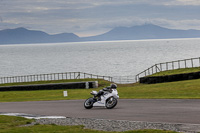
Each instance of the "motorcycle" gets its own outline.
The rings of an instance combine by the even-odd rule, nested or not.
[[[107,109],[111,109],[115,107],[117,105],[118,101],[117,99],[119,98],[118,92],[117,89],[110,89],[110,91],[104,91],[104,94],[99,97],[97,97],[97,93],[99,92],[95,91],[92,91],[90,94],[94,96],[92,98],[88,98],[84,103],[84,107],[87,109],[90,109],[94,107],[106,107]]]

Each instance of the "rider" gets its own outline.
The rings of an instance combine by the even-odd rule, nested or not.
[[[113,89],[117,89],[117,85],[115,84],[111,84],[111,85],[107,87],[100,90],[96,95],[97,98],[98,96],[98,100],[101,100],[101,95],[102,95],[107,92],[110,92],[111,94],[112,90]]]

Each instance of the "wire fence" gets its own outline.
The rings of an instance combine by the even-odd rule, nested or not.
[[[0,84],[11,83],[30,82],[41,81],[48,81],[59,80],[76,79],[102,79],[112,82],[112,77],[108,76],[103,76],[91,74],[79,72],[66,72],[64,73],[57,73],[45,74],[29,75],[19,76],[5,77],[1,77],[0,80]]]
[[[180,60],[175,61],[167,62],[156,64],[143,71],[135,76],[136,83],[137,82],[138,82],[140,77],[142,77],[154,74],[155,73],[168,70],[173,70],[183,68],[187,68],[200,67],[200,57],[196,58],[192,58],[188,59]]]
[[[136,79],[135,81],[135,76],[114,76],[113,78],[113,82],[120,84],[128,84],[135,83]]]

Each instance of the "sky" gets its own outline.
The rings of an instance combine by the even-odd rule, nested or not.
[[[32,30],[40,30],[45,32],[49,34],[68,33],[74,33],[81,37],[88,36],[92,36],[100,34],[107,32],[116,27],[130,27],[138,25],[149,24],[153,24],[172,29],[193,29],[200,30],[200,0],[0,0],[0,30],[7,29],[11,29],[15,28],[22,27]]]

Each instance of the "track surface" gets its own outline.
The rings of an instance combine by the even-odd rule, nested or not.
[[[92,118],[103,119],[124,120],[139,121],[156,122],[179,123],[183,123],[200,124],[200,99],[183,100],[181,99],[120,99],[117,106],[113,109],[95,108],[88,110],[83,107],[84,100],[72,100],[52,101],[48,101],[26,102],[16,102],[0,103],[0,113],[22,113],[42,115],[48,115],[61,116],[81,118]]]

